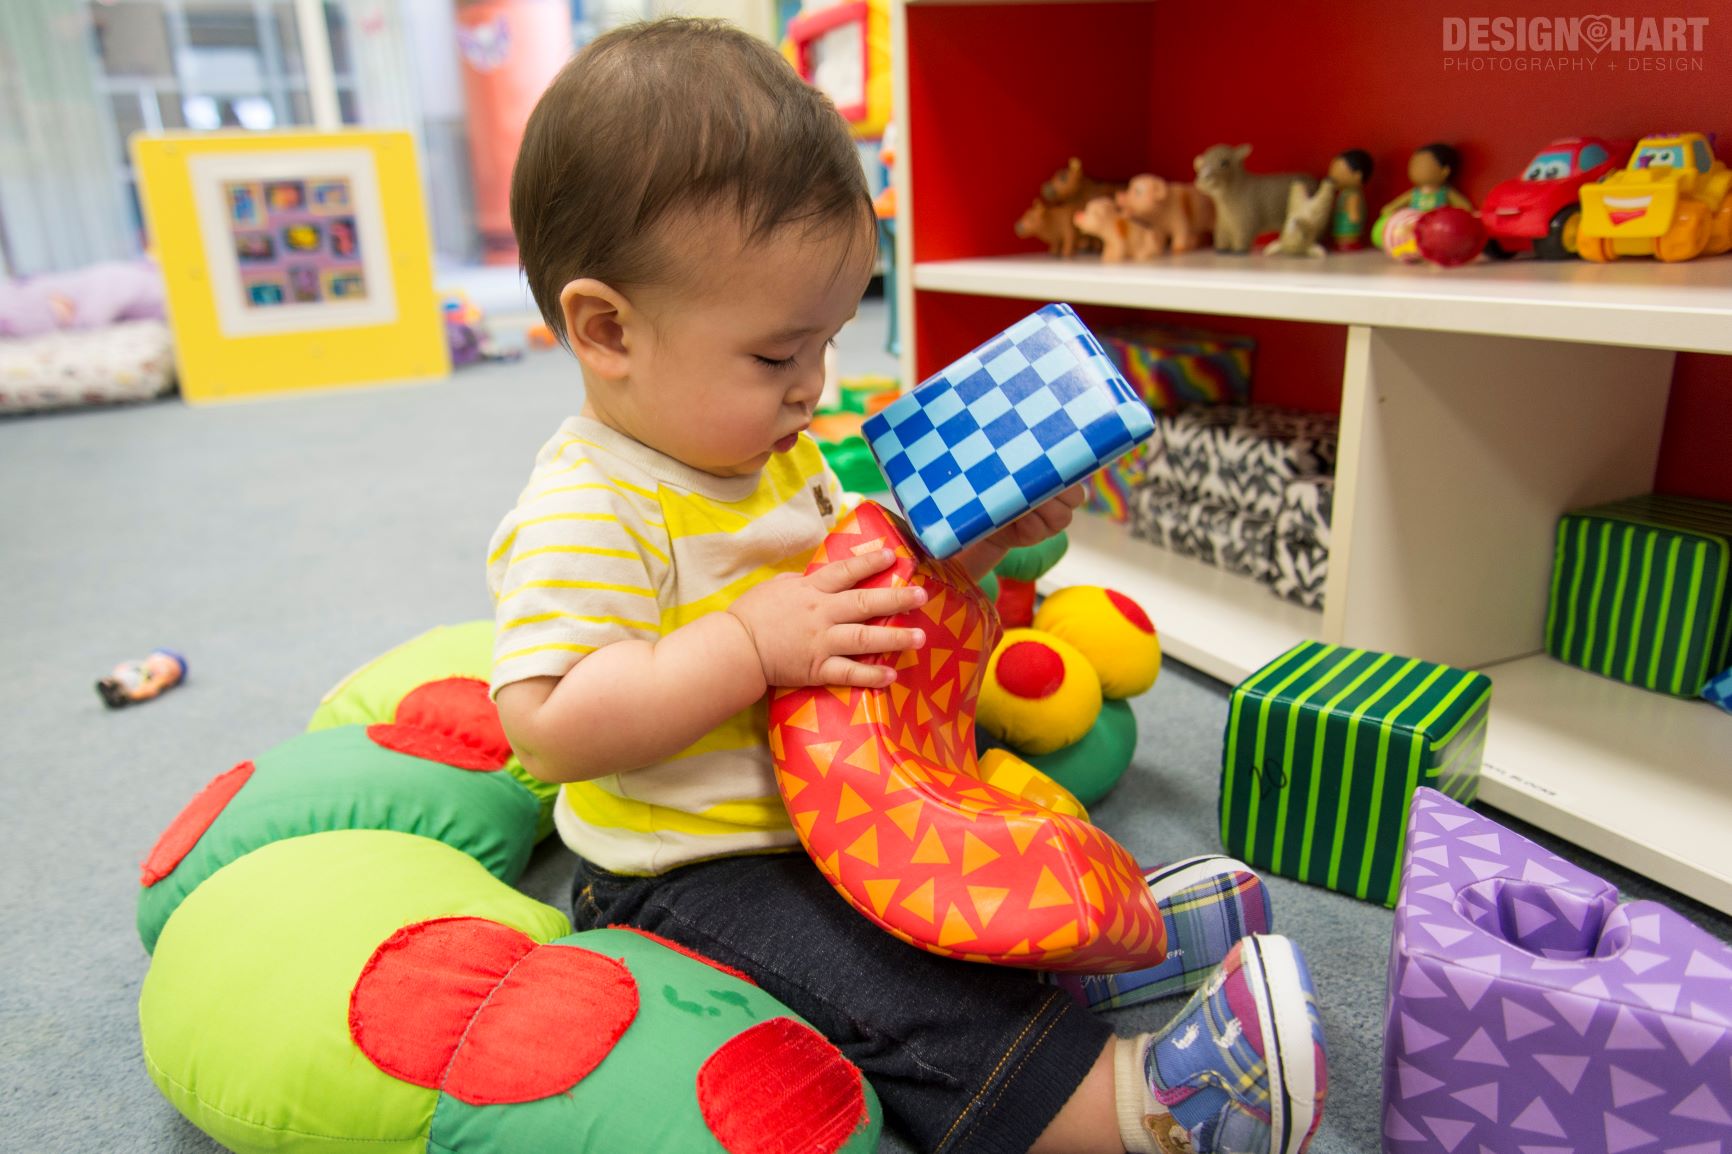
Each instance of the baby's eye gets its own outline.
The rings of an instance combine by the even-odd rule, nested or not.
[[[754,355],[755,360],[766,367],[778,371],[787,370],[796,366],[796,357],[791,357],[779,359],[766,357],[761,355]]]

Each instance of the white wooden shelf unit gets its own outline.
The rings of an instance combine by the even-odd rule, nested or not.
[[[1194,254],[1131,267],[1027,255],[912,264],[916,122],[904,123],[897,180],[899,282],[904,380],[915,381],[915,291],[1343,324],[1348,328],[1330,569],[1322,614],[1287,606],[1253,583],[1135,541],[1118,525],[1080,524],[1055,581],[1112,584],[1146,604],[1173,657],[1231,683],[1305,637],[1485,669],[1495,682],[1482,797],[1489,803],[1722,910],[1732,906],[1732,719],[1707,704],[1671,700],[1563,666],[1541,653],[1556,519],[1567,509],[1647,491],[1653,482],[1676,351],[1732,354],[1732,256],[1680,265],[1517,262],[1457,269],[1401,266],[1373,252],[1315,262]],[[908,108],[905,0],[893,7],[898,108]]]

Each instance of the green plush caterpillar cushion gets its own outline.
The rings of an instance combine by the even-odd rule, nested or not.
[[[400,702],[418,686],[446,678],[469,678],[485,683],[490,680],[494,623],[487,619],[457,625],[436,627],[384,653],[348,675],[326,694],[309,722],[308,730],[319,730],[335,726],[393,721]],[[537,841],[553,832],[553,807],[559,786],[535,779],[513,755],[504,767],[538,800],[541,810],[536,833]]]
[[[881,1114],[871,1087],[835,1049],[767,994],[733,974],[628,930],[571,932],[564,915],[503,885],[466,854],[434,840],[392,831],[346,830],[291,838],[263,847],[216,872],[183,902],[161,937],[139,1003],[147,1071],[165,1096],[196,1125],[240,1154],[271,1151],[499,1154],[671,1150],[726,1154],[717,1133],[829,1135],[840,1152],[867,1154],[876,1148]],[[527,939],[522,964],[490,973],[467,950],[425,950],[411,970],[390,970],[392,944],[455,925],[481,928],[485,936]],[[530,965],[565,950],[625,979],[598,993],[597,982]],[[437,1054],[416,1078],[380,1066]],[[557,1074],[572,1053],[588,1054],[577,1080]],[[757,1043],[768,1030],[775,1053]]]
[[[161,933],[139,1000],[145,1064],[157,1087],[187,1118],[222,1144],[238,1152],[367,1150],[370,1154],[420,1154],[439,1095],[379,1071],[349,1039],[349,1001],[358,977],[375,948],[408,922],[448,916],[489,917],[544,942],[571,932],[565,915],[500,883],[467,854],[434,840],[394,831],[346,830],[280,840],[246,855],[203,881],[178,908]]]
[[[140,890],[137,924],[146,951],[155,949],[159,934],[184,899],[223,866],[280,839],[343,829],[393,830],[434,838],[465,852],[502,881],[514,882],[524,869],[534,844],[538,807],[536,800],[508,773],[472,771],[396,752],[376,744],[361,725],[299,735],[251,761],[251,775],[168,874]]]

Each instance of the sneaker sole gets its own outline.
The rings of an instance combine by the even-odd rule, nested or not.
[[[1257,967],[1248,985],[1258,1005],[1264,1054],[1271,1088],[1271,1154],[1298,1154],[1311,1133],[1317,1111],[1315,1053],[1309,1016],[1306,1009],[1306,990],[1292,944],[1285,938],[1254,935],[1246,939],[1247,963],[1255,959]]]

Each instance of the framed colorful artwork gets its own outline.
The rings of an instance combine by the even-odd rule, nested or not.
[[[151,246],[164,274],[184,398],[193,403],[291,391],[442,377],[450,370],[445,334],[433,281],[429,233],[411,136],[400,132],[349,131],[334,133],[182,133],[135,136],[132,142]]]

